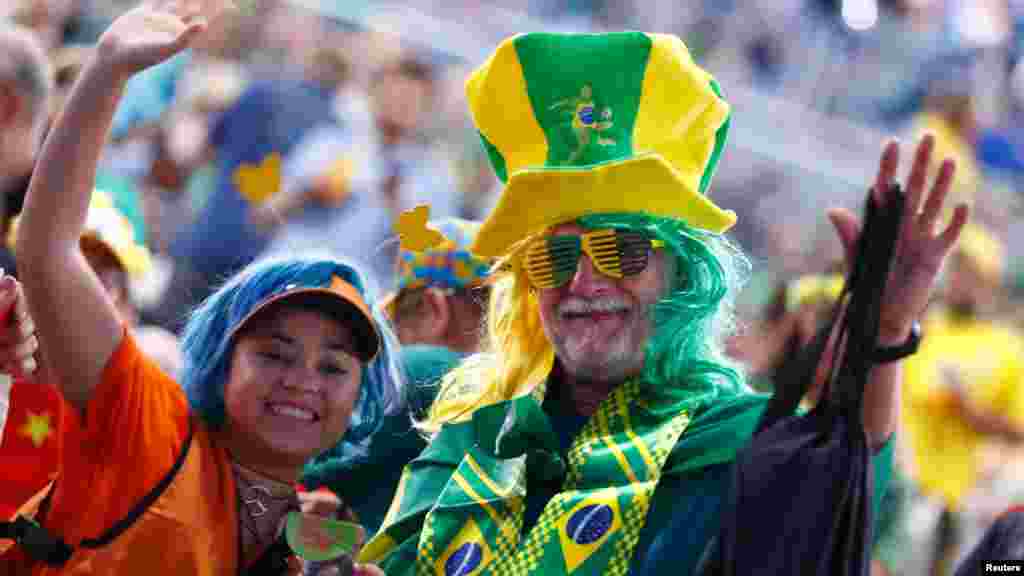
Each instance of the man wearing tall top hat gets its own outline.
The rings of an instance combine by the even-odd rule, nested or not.
[[[730,109],[713,77],[694,63],[682,42],[674,36],[636,33],[588,35],[526,34],[507,39],[467,81],[467,94],[474,122],[505,190],[475,239],[472,253],[499,260],[494,272],[485,348],[450,373],[423,427],[433,434],[431,445],[407,466],[382,530],[364,546],[360,560],[380,566],[387,574],[690,574],[718,526],[735,452],[749,440],[766,400],[748,389],[741,370],[724,356],[721,345],[731,329],[731,301],[749,264],[723,234],[735,223],[735,214],[718,206],[707,196],[730,126]],[[932,141],[926,138],[918,150],[906,188],[907,214],[882,311],[878,348],[888,348],[891,361],[875,367],[865,395],[865,432],[875,452],[876,504],[888,477],[899,392],[899,358],[914,349],[916,321],[928,300],[936,273],[967,217],[966,207],[957,207],[952,224],[943,230],[934,229],[954,167],[946,162],[933,186],[925,183]],[[898,146],[893,142],[883,153],[873,191],[877,203],[887,203],[898,166]],[[855,215],[838,209],[829,214],[851,259],[860,228]]]

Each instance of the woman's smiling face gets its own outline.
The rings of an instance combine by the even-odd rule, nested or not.
[[[236,440],[246,439],[248,453],[261,459],[301,465],[306,460],[337,443],[348,429],[352,413],[360,392],[362,365],[353,353],[355,348],[352,334],[348,327],[331,316],[310,308],[282,304],[261,312],[239,333],[232,355],[229,376],[224,392],[228,433]]]

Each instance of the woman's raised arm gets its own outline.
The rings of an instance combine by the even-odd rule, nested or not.
[[[46,350],[54,375],[69,403],[84,409],[102,375],[102,371],[123,337],[124,329],[117,312],[80,251],[79,242],[93,188],[97,162],[107,136],[114,110],[130,75],[158,63],[183,50],[204,27],[203,17],[213,15],[208,3],[200,2],[148,1],[115,20],[101,37],[91,61],[87,64],[41,151],[25,201],[18,234],[17,256],[19,271],[42,349]]]

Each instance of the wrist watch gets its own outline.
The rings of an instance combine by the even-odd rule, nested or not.
[[[872,359],[877,364],[896,362],[917,352],[921,342],[922,334],[920,323],[916,320],[912,326],[908,338],[901,344],[895,346],[883,347],[876,347]]]

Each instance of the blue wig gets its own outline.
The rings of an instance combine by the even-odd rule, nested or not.
[[[184,359],[181,380],[191,407],[212,429],[222,427],[226,419],[224,392],[235,342],[232,336],[239,324],[262,302],[293,285],[313,287],[328,286],[335,275],[353,286],[367,299],[367,291],[364,277],[354,266],[332,258],[300,257],[258,260],[231,278],[194,311],[184,329],[182,341]],[[397,341],[387,322],[373,303],[368,301],[381,339],[381,347],[376,357],[363,367],[360,392],[345,436],[336,448],[346,458],[364,455],[369,438],[379,429],[384,416],[401,410],[405,402],[401,377],[396,361]]]

